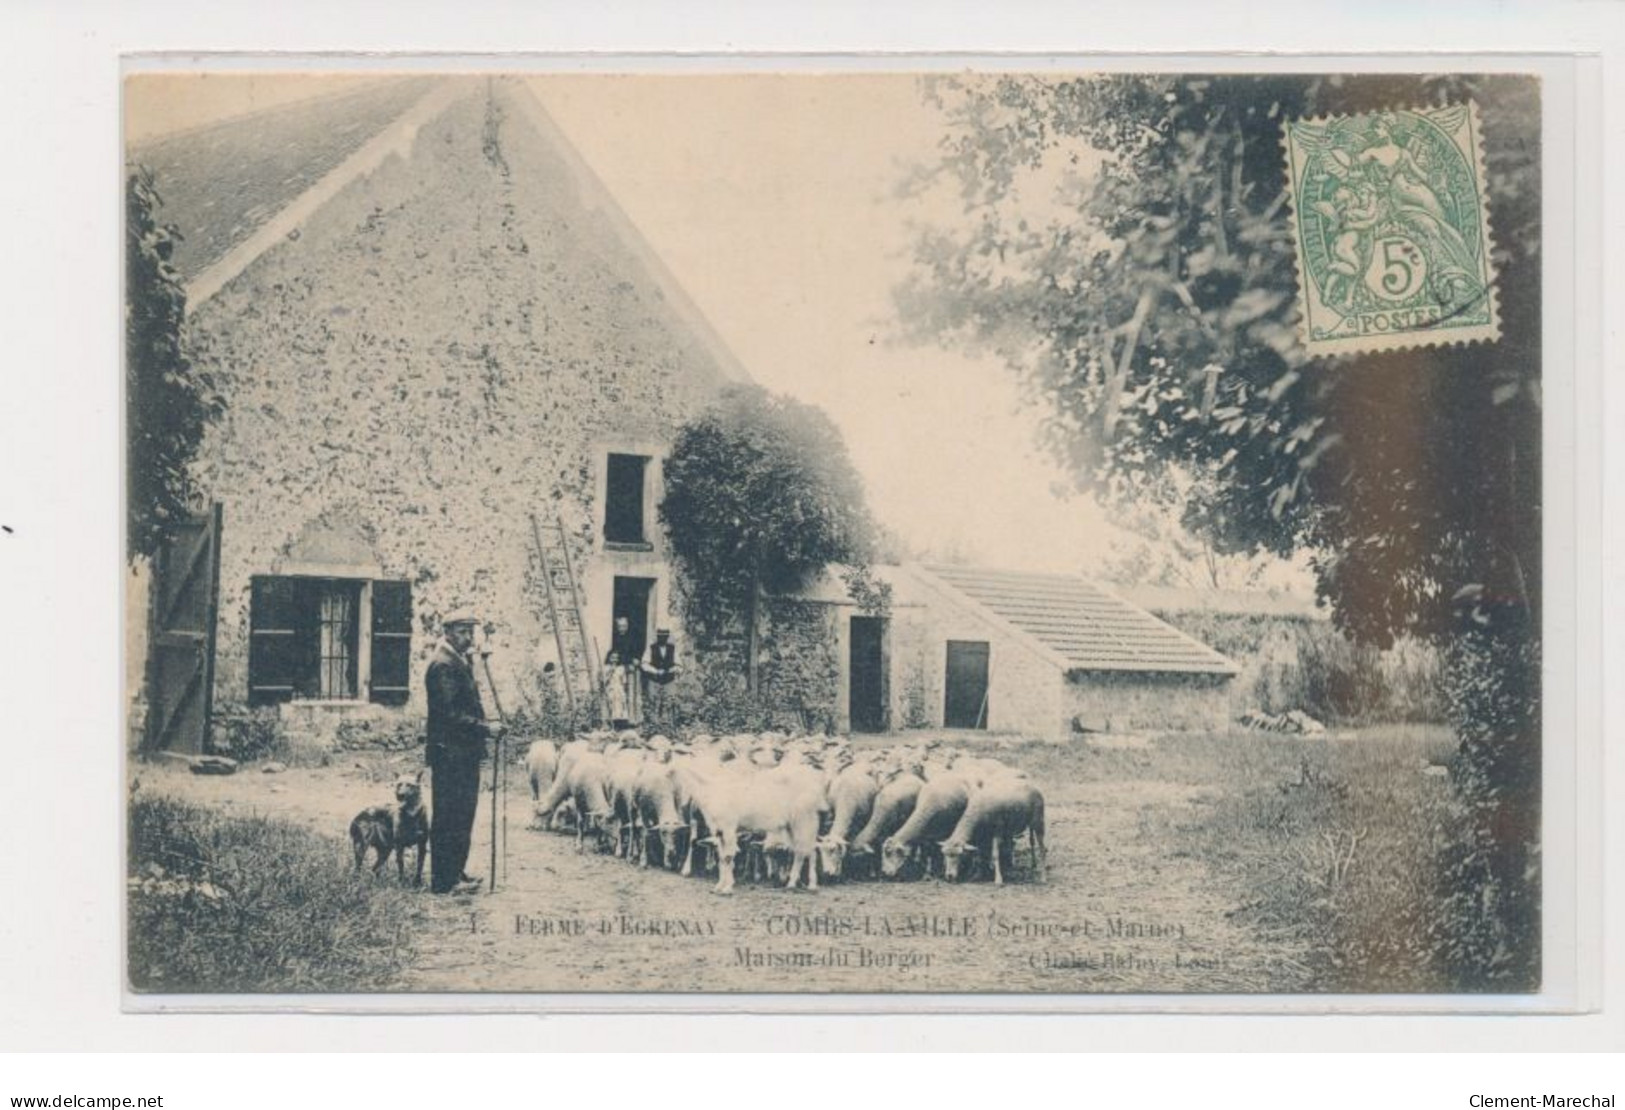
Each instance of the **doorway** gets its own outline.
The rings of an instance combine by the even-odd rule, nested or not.
[[[615,576],[613,583],[611,642],[604,652],[612,650],[619,652],[623,665],[640,661],[650,639],[650,619],[656,579],[620,576]],[[625,635],[616,635],[615,626],[623,616],[628,621],[628,627]]]
[[[945,701],[944,726],[952,728],[986,729],[988,717],[989,643],[985,641],[957,641],[949,640],[946,650]]]
[[[882,732],[886,730],[885,639],[885,618],[853,616],[850,620],[849,653],[849,711],[850,729],[854,732]]]

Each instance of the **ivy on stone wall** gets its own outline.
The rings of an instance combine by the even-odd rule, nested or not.
[[[834,607],[824,604],[775,598],[765,605],[760,692],[765,703],[798,716],[801,729],[810,732],[835,732],[839,712],[838,699],[841,668],[838,657]]]
[[[757,687],[762,597],[792,593],[829,564],[865,565],[873,550],[875,529],[864,502],[862,483],[833,422],[819,409],[751,385],[728,388],[713,405],[680,429],[665,467],[665,497],[658,511],[668,536],[687,628],[704,645],[744,627],[748,686]]]
[[[176,526],[194,512],[196,487],[189,468],[208,425],[220,416],[225,406],[209,373],[190,357],[185,331],[186,292],[171,259],[181,236],[179,229],[158,219],[162,203],[151,172],[139,167],[126,180],[126,348],[125,389],[128,409],[127,510],[129,556],[150,557],[157,553]]]

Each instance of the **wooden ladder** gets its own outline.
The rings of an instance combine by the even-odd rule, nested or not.
[[[549,618],[555,637],[561,681],[565,694],[573,733],[581,719],[581,710],[586,709],[589,728],[599,721],[599,678],[595,658],[590,648],[582,610],[580,589],[573,569],[567,533],[560,518],[543,526],[531,515],[532,531],[544,584]]]

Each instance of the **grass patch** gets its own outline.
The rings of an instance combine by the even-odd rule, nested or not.
[[[128,882],[129,980],[136,991],[185,993],[236,992],[337,992],[386,989],[396,982],[411,955],[411,941],[424,912],[414,891],[354,870],[348,844],[273,818],[228,816],[165,797],[138,797],[131,801],[130,876]]]
[[[1422,724],[1392,724],[1359,729],[1351,738],[1315,739],[1241,730],[1163,734],[1135,744],[1006,742],[991,750],[1024,768],[1039,783],[1167,783],[1190,787],[1193,805],[1143,808],[1136,836],[1165,847],[1171,857],[1196,859],[1213,874],[1234,906],[1230,916],[1272,950],[1282,978],[1278,990],[1362,993],[1454,993],[1489,989],[1481,981],[1464,978],[1448,954],[1474,932],[1474,922],[1461,918],[1471,900],[1453,898],[1445,868],[1463,849],[1466,830],[1447,768],[1455,761],[1459,741],[1447,727]]]
[[[1193,842],[1192,850],[1236,884],[1243,896],[1236,917],[1264,938],[1306,952],[1305,989],[1332,992],[1452,992],[1471,988],[1452,981],[1441,952],[1460,922],[1451,922],[1439,866],[1452,835],[1452,793],[1447,776],[1437,771],[1453,757],[1456,743],[1447,729],[1425,726],[1392,726],[1370,730],[1357,739],[1327,742],[1279,739],[1252,734],[1166,741],[1173,744],[1229,743],[1230,756],[1219,763],[1218,797],[1205,819],[1182,830]]]

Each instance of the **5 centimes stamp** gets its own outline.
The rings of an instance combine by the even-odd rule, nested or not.
[[[1386,111],[1288,122],[1285,128],[1301,306],[1301,335],[1311,355],[1331,355],[1448,343],[1497,340],[1500,336],[1478,111],[1469,101],[1435,109]]]

